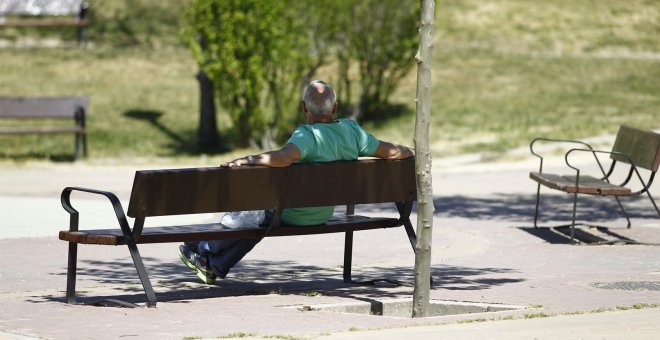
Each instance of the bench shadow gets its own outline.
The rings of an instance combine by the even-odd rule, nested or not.
[[[434,197],[435,216],[439,218],[463,218],[481,221],[503,221],[515,224],[526,224],[515,228],[553,244],[570,244],[570,230],[566,228],[533,227],[534,214],[536,195],[502,194],[495,194],[487,197],[449,196]],[[601,226],[600,228],[576,227],[575,232],[575,238],[578,243],[591,244],[613,243],[618,244],[644,244],[644,242],[632,239],[616,231],[625,228],[625,222],[621,222],[624,217],[619,208],[614,198],[580,196],[578,200],[577,221]],[[572,195],[542,195],[538,226],[569,224],[572,214]],[[648,197],[623,197],[621,201],[630,217],[639,220],[659,221],[659,219]],[[355,213],[366,212],[396,212],[396,207],[392,204],[374,204],[358,206]],[[612,226],[603,226],[605,223]]]
[[[571,195],[543,195],[541,199],[540,214],[538,224],[545,227],[534,228],[533,224],[536,194],[523,195],[499,194],[486,198],[473,198],[462,196],[439,197],[434,200],[437,215],[441,217],[459,217],[480,220],[497,220],[528,224],[517,229],[539,238],[551,244],[571,244],[570,225],[573,208]],[[582,196],[578,197],[577,222],[601,227],[576,226],[574,233],[574,241],[579,244],[647,244],[642,241],[633,239],[622,234],[616,230],[625,230],[624,216],[614,198]],[[634,219],[657,221],[658,217],[647,197],[623,197],[621,201],[629,216]]]
[[[461,196],[438,197],[434,199],[436,215],[450,217],[460,217],[474,219],[486,220],[495,219],[516,222],[528,222],[533,223],[536,195],[497,194],[487,198],[476,198]],[[600,222],[612,221],[624,217],[613,198],[602,198],[582,196],[578,198],[578,219]],[[546,195],[541,197],[540,216],[539,222],[545,222],[558,219],[570,221],[572,213],[572,195]],[[649,219],[658,218],[648,198],[640,197],[631,197],[622,199],[622,203],[630,216],[636,218]]]
[[[536,195],[502,194],[495,194],[488,197],[472,197],[459,195],[451,196],[436,196],[434,199],[435,217],[462,218],[480,220],[492,220],[533,223]],[[583,196],[578,198],[578,220],[601,222],[613,221],[624,217],[614,199]],[[566,195],[544,195],[541,200],[539,223],[551,221],[564,220],[569,224],[572,213],[572,196]],[[646,219],[659,219],[647,197],[627,197],[622,199],[622,203],[631,218]],[[396,207],[392,204],[377,204],[357,205],[356,214],[362,212],[396,212]],[[415,202],[413,212],[417,212],[417,206]],[[338,208],[336,212],[341,212],[343,208]]]
[[[200,282],[192,271],[180,263],[149,258],[144,258],[146,265],[159,302],[186,303],[199,299],[273,294],[288,295],[315,295],[332,296],[359,299],[376,299],[399,298],[404,294],[410,295],[411,291],[402,293],[400,289],[390,289],[401,286],[413,288],[413,267],[397,267],[357,269],[352,270],[354,281],[383,280],[370,285],[343,283],[342,269],[331,269],[307,265],[301,265],[293,261],[246,261],[236,266],[226,279],[217,281],[215,285],[205,285]],[[146,296],[130,260],[110,261],[98,261],[90,260],[79,262],[78,280],[93,280],[93,288],[78,287],[78,302],[87,305],[110,305],[98,301],[117,300],[131,304],[142,305],[146,304]],[[479,290],[524,281],[515,270],[504,268],[475,268],[439,265],[433,267],[431,274],[434,280],[433,289],[460,290]],[[52,302],[65,302],[64,291],[53,294],[29,297],[26,301],[35,303]],[[48,274],[59,276],[66,276],[66,269],[62,268],[60,272]]]

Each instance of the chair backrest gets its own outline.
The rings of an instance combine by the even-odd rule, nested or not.
[[[643,130],[623,125],[619,129],[612,151],[621,153],[627,155],[634,162],[636,166],[656,172],[660,165],[660,134],[647,130]],[[629,163],[626,158],[616,155],[612,155],[611,158],[618,161]]]
[[[295,164],[286,168],[249,167],[219,168],[221,167],[161,170],[137,171],[135,177],[127,214],[131,217],[141,217],[267,209],[335,205],[393,202],[407,202],[416,200],[416,188],[414,158],[393,161],[373,159],[324,163],[313,163]]]

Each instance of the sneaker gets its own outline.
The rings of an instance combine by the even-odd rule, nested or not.
[[[206,284],[215,284],[216,278],[215,274],[208,263],[208,258],[197,253],[191,250],[187,245],[184,244],[179,246],[179,256],[182,262],[191,269],[195,271],[198,277]]]
[[[190,241],[186,241],[186,242],[182,243],[189,248],[192,252],[199,253],[198,246],[199,242]]]

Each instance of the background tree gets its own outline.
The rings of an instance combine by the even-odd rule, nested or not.
[[[297,101],[304,76],[312,66],[312,59],[310,55],[311,44],[304,23],[295,11],[288,10],[289,6],[296,9],[294,1],[224,0],[199,0],[192,5],[187,15],[187,25],[184,36],[200,66],[213,82],[218,100],[228,112],[234,127],[235,141],[242,146],[273,148],[278,137],[283,134],[283,128],[291,126],[297,112]],[[207,42],[207,48],[202,48],[199,43],[200,39]]]
[[[358,69],[360,97],[352,115],[355,119],[359,116],[366,120],[379,119],[379,115],[388,104],[388,100],[401,78],[407,74],[415,64],[411,61],[418,42],[417,32],[419,25],[419,5],[408,5],[402,6],[399,0],[363,0],[361,1],[343,1],[346,22],[339,27],[348,31],[345,42],[348,46],[348,57],[357,63]],[[348,77],[343,54],[345,49],[337,48],[341,75]]]
[[[335,86],[345,115],[366,120],[379,118],[398,82],[415,65],[411,61],[416,45],[416,34],[419,20],[417,6],[399,6],[397,0],[367,0],[356,2],[345,0],[318,0],[311,6],[306,2],[290,0],[274,1],[242,0],[197,0],[191,5],[187,15],[184,36],[191,48],[201,68],[213,82],[218,101],[230,115],[233,126],[232,135],[223,136],[235,139],[237,145],[272,149],[286,137],[300,120],[298,102],[303,85],[312,79],[320,67],[327,65],[336,70]],[[356,105],[351,102],[355,89],[360,97]],[[207,47],[203,48],[199,41],[207,41]]]
[[[177,33],[183,22],[183,17],[181,13],[181,8],[190,4],[193,0],[168,1],[156,0],[114,0],[110,1],[88,0],[91,5],[90,18],[94,28],[90,30],[90,38],[96,45],[108,45],[118,47],[130,47],[139,46],[143,48],[151,48],[181,46],[181,41]]]
[[[416,151],[416,157],[415,162],[418,197],[417,242],[415,248],[415,280],[413,296],[413,317],[421,317],[428,316],[429,311],[431,250],[434,206],[433,201],[431,163],[431,155],[429,144],[432,66],[433,38],[434,28],[435,6],[434,0],[420,0],[420,13],[421,23],[419,31],[419,48],[415,58],[418,64],[417,77],[417,84],[416,117],[414,143]]]

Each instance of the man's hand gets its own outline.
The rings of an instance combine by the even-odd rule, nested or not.
[[[286,144],[285,146],[278,150],[267,152],[261,154],[248,156],[236,159],[232,161],[221,165],[223,167],[233,167],[249,165],[261,165],[271,167],[284,167],[290,165],[301,157],[300,151],[298,149],[294,144]]]
[[[415,156],[415,150],[404,146],[387,142],[380,141],[379,145],[375,151],[373,156],[378,158],[394,160],[395,159],[403,159]]]
[[[225,167],[229,167],[229,168],[238,166],[249,165],[253,165],[255,164],[254,159],[255,156],[250,155],[248,156],[236,159],[227,163],[225,163],[220,166]]]

